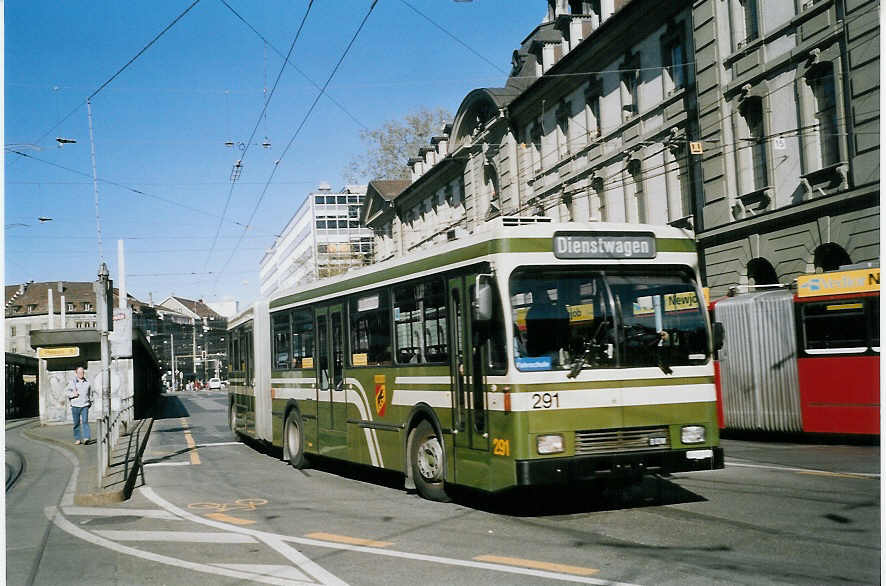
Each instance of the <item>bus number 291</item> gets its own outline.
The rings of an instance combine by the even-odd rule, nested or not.
[[[547,409],[553,407],[559,408],[559,393],[549,393],[534,393],[532,396],[532,409]]]

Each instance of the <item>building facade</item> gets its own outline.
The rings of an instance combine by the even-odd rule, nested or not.
[[[868,0],[814,0],[775,2],[756,0],[704,0],[694,2],[693,13],[700,138],[703,142],[701,202],[697,211],[699,243],[708,283],[714,294],[722,294],[730,287],[788,282],[799,274],[831,270],[850,264],[879,263],[879,2]]]
[[[266,298],[278,292],[314,280],[342,273],[352,268],[372,263],[373,232],[361,224],[359,214],[366,192],[366,186],[347,186],[336,193],[326,184],[321,184],[315,192],[310,193],[289,221],[273,245],[264,255],[260,264],[260,294]]]
[[[376,246],[405,253],[472,232],[477,225],[497,216],[547,216],[559,221],[642,222],[691,226],[699,173],[698,164],[689,154],[688,145],[696,130],[691,8],[686,2],[575,2],[549,1],[544,21],[524,39],[512,59],[512,72],[503,87],[474,89],[463,100],[452,123],[409,161],[413,182],[393,201],[394,214],[372,218],[364,215],[380,239]]]
[[[388,203],[386,213],[364,207],[362,218],[375,231],[377,248],[395,256],[472,232],[478,224],[500,215],[550,217],[559,221],[602,221],[665,224],[696,230],[704,278],[717,296],[736,286],[792,281],[797,275],[855,263],[878,262],[879,238],[879,3],[874,0],[698,0],[692,2],[548,0],[546,17],[513,54],[512,71],[504,87],[475,89],[463,99],[453,120],[409,161],[413,181]]]

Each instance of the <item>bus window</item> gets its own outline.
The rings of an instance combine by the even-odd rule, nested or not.
[[[666,369],[673,365],[703,364],[708,358],[707,327],[696,292],[696,284],[688,274],[630,272],[597,274],[584,269],[551,269],[543,267],[528,267],[515,270],[510,279],[511,314],[515,332],[514,345],[516,367],[522,371],[568,369],[580,362],[584,368],[659,366]]]
[[[273,349],[273,360],[272,364],[274,369],[285,369],[290,367],[289,355],[290,345],[290,319],[289,312],[279,312],[272,315]]]
[[[319,389],[329,389],[329,372],[327,326],[326,315],[318,315],[317,320],[317,341],[318,345],[317,349],[318,365]]]
[[[330,314],[331,328],[332,332],[332,353],[333,363],[332,367],[333,387],[338,390],[343,382],[343,360],[344,356],[342,322],[342,316],[340,311],[335,311]]]
[[[879,351],[880,345],[880,338],[879,334],[880,330],[880,308],[879,297],[869,299],[871,314],[871,318],[868,322],[872,324],[871,342],[871,346],[874,350]]]
[[[433,279],[425,282],[411,283],[396,287],[393,291],[393,306],[396,360],[400,364],[431,363],[448,363],[446,307],[444,286],[442,279]]]
[[[472,332],[474,336],[474,346],[483,349],[480,353],[485,361],[484,370],[486,374],[504,374],[507,369],[506,334],[500,297],[496,289],[492,295],[493,302],[492,311],[493,318],[486,322],[472,321]],[[475,298],[476,285],[471,285],[469,292],[471,300]],[[495,284],[492,280],[491,284],[495,289]]]
[[[840,353],[862,352],[867,349],[865,316],[863,299],[809,303],[802,304],[802,317],[805,348],[809,353],[820,353],[828,351],[836,351]]]
[[[387,290],[382,289],[353,296],[350,301],[350,305],[351,361],[352,366],[391,366],[391,354],[390,309]]]
[[[292,347],[291,354],[292,368],[314,368],[313,357],[314,334],[313,325],[313,317],[311,309],[298,309],[291,312],[292,334]]]

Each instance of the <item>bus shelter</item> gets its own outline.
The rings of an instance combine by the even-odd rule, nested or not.
[[[31,331],[30,345],[37,350],[39,377],[39,413],[42,424],[64,423],[72,422],[72,416],[65,388],[75,377],[75,368],[82,366],[94,390],[94,400],[88,415],[91,421],[99,419],[105,411],[101,389],[101,333],[95,329],[56,329]],[[112,359],[110,366],[111,394],[111,412],[117,412],[132,405],[135,418],[143,418],[161,391],[161,372],[159,363],[148,341],[139,329],[131,328],[131,321],[123,327],[115,328],[111,340]]]

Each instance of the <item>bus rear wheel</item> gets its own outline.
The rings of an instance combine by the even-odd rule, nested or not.
[[[288,452],[290,465],[294,468],[301,469],[307,466],[307,460],[304,453],[304,441],[303,430],[300,418],[297,412],[293,410],[287,416],[284,426],[284,436]]]
[[[423,420],[414,428],[410,449],[409,459],[414,483],[418,492],[422,497],[432,501],[445,502],[449,500],[444,488],[444,452],[442,442],[428,421]]]

